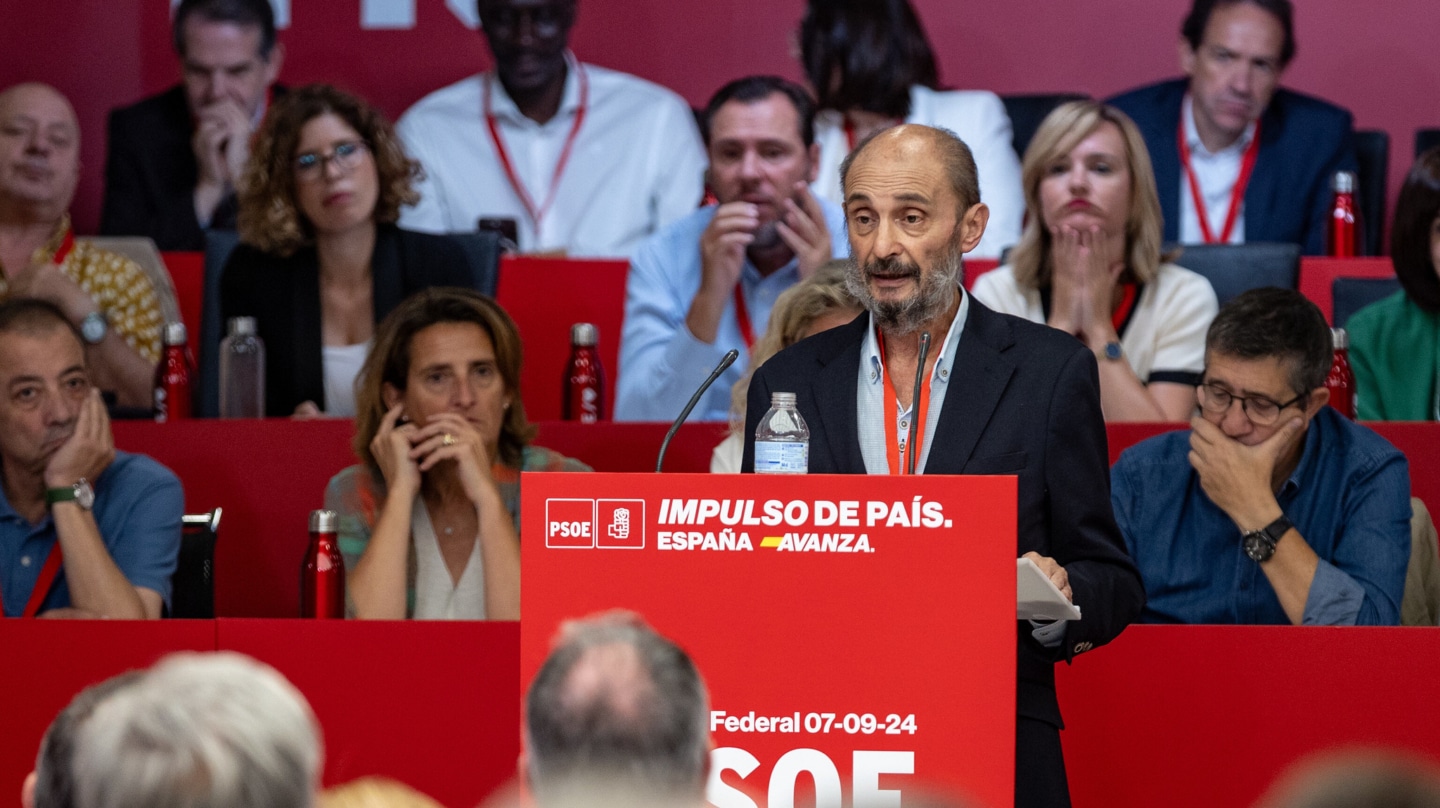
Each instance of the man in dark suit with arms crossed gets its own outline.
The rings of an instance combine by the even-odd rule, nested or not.
[[[1012,474],[1018,476],[1018,545],[1084,613],[1084,620],[1040,626],[1018,624],[1016,806],[1066,806],[1069,800],[1058,730],[1061,720],[1053,684],[1053,664],[1111,640],[1141,610],[1144,588],[1125,551],[1110,508],[1106,438],[1100,407],[1095,356],[1063,332],[991,312],[960,289],[961,256],[981,240],[989,214],[980,200],[976,169],[969,148],[947,131],[911,125],[890,129],[862,142],[842,166],[842,184],[852,257],[850,285],[869,311],[848,325],[815,336],[786,349],[758,369],[750,385],[744,470],[753,470],[755,429],[774,391],[793,392],[810,429],[809,470],[815,473],[895,473],[905,466],[904,441],[911,417],[920,420],[916,471],[931,474]],[[922,332],[935,340],[922,369],[927,379],[916,414],[913,396]]]

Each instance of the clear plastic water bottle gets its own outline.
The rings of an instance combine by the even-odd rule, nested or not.
[[[796,408],[796,397],[794,393],[776,392],[772,394],[772,405],[762,418],[756,430],[754,469],[756,473],[787,474],[804,474],[808,472],[808,446],[810,434],[806,423]]]
[[[228,334],[222,341],[220,347],[219,376],[220,395],[219,412],[221,418],[262,418],[265,413],[265,350],[263,342],[256,333],[256,325],[254,317],[236,317],[228,320]]]

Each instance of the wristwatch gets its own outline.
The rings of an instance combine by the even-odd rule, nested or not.
[[[92,509],[94,502],[94,490],[90,483],[83,477],[71,486],[46,489],[46,502],[48,507],[59,503],[73,501],[82,509],[88,511]]]
[[[1247,556],[1256,562],[1263,563],[1269,560],[1273,556],[1278,542],[1294,525],[1288,517],[1282,514],[1279,518],[1263,529],[1248,531],[1243,534],[1243,549]]]
[[[103,312],[95,311],[86,315],[81,321],[80,330],[85,341],[91,345],[96,345],[103,341],[109,329],[108,321]]]
[[[1116,341],[1112,341],[1106,343],[1103,349],[1103,357],[1108,360],[1113,361],[1119,361],[1123,356],[1123,350],[1121,344]]]

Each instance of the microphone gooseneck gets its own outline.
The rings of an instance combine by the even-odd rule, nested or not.
[[[923,381],[925,374],[925,366],[931,341],[931,334],[927,331],[921,334],[920,338],[918,363],[913,387],[911,415],[906,448],[906,473],[913,475],[915,471],[916,463],[919,452],[916,442],[921,414],[919,405]]]
[[[655,469],[656,473],[660,473],[664,457],[673,437],[705,392],[728,367],[735,362],[739,355],[738,349],[730,349],[692,396],[668,431],[660,448]]]

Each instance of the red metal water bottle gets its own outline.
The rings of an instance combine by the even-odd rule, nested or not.
[[[1355,200],[1356,174],[1346,171],[1340,171],[1335,174],[1332,181],[1332,189],[1334,193],[1332,212],[1328,227],[1329,255],[1333,257],[1353,257],[1359,254],[1360,222]]]
[[[300,613],[302,618],[329,619],[345,619],[345,576],[344,563],[339,549],[336,530],[338,518],[333,510],[314,510],[309,521],[310,541],[301,569],[301,594]]]
[[[156,422],[188,419],[192,417],[192,402],[191,381],[195,374],[194,363],[188,350],[186,328],[184,323],[167,323],[164,330],[164,352],[156,368],[153,390],[153,411]]]
[[[572,326],[571,334],[572,350],[565,374],[562,416],[563,420],[576,420],[586,423],[593,423],[604,419],[604,373],[600,362],[597,344],[598,334],[596,327],[589,323],[579,323]]]
[[[1330,394],[1329,402],[1332,407],[1353,420],[1356,416],[1355,405],[1355,378],[1348,360],[1348,336],[1346,330],[1339,328],[1332,328],[1333,357],[1332,366],[1324,383]]]

